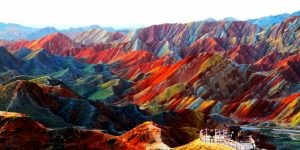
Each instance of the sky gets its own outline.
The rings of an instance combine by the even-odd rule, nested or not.
[[[92,25],[109,26],[116,28],[132,28],[164,23],[183,23],[202,20],[207,18],[222,19],[228,17],[233,17],[237,19],[242,20],[257,18],[265,16],[274,15],[285,13],[291,13],[300,10],[300,0],[1,0],[0,18],[0,22],[9,23],[16,23],[28,26],[36,27],[54,26],[60,29],[64,28],[84,26]]]

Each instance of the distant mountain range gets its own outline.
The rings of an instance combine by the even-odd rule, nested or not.
[[[65,34],[71,37],[73,37],[79,34],[79,33],[93,29],[101,29],[112,32],[120,32],[125,33],[129,32],[129,29],[125,29],[117,30],[111,27],[102,27],[97,25],[93,25],[86,27],[71,28],[67,29],[59,30],[53,27],[37,28],[28,27],[16,24],[8,23],[9,24],[4,23],[0,23],[0,40],[8,40],[12,41],[24,39],[31,40],[38,39],[49,34],[60,32]]]
[[[296,11],[298,12],[295,12],[291,14],[286,13],[284,14],[277,15],[264,17],[256,19],[250,19],[246,21],[262,26],[260,27],[269,27],[281,22],[290,17],[295,16],[300,16],[300,11]]]
[[[122,29],[118,30],[111,27],[102,27],[98,25],[93,25],[85,27],[70,28],[68,29],[59,30],[53,27],[37,28],[28,27],[17,24],[9,23],[1,23],[0,21],[0,40],[11,40],[11,41],[23,39],[32,40],[38,39],[49,34],[53,33],[60,32],[67,35],[72,38],[81,33],[82,32],[94,29],[102,29],[106,31],[112,32],[116,32],[127,33],[133,29]],[[282,14],[273,16],[269,16],[256,19],[251,19],[247,20],[247,21],[265,28],[281,22],[287,18],[294,16],[300,16],[300,11],[290,14]],[[239,21],[236,19],[231,17],[230,17],[219,20],[220,21]],[[216,20],[212,18],[209,18],[204,21],[216,21]]]

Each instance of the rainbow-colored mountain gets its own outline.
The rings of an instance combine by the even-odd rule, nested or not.
[[[52,33],[58,31],[53,29],[42,32],[43,37],[38,36],[29,38],[27,34],[13,39],[4,38],[0,42],[0,107],[0,143],[0,149],[7,149],[31,148],[37,140],[39,144],[32,149],[107,149],[111,148],[120,149],[172,148],[184,145],[196,139],[201,128],[220,128],[224,125],[242,125],[255,126],[268,123],[283,127],[299,128],[300,124],[300,18],[296,13],[278,20],[267,18],[245,21],[224,20],[220,21],[212,21],[208,20],[183,24],[165,24],[155,25],[126,32],[108,31],[100,28]]]

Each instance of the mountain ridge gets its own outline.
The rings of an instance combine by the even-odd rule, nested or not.
[[[223,125],[257,125],[272,124],[284,127],[298,128],[300,124],[300,85],[299,55],[300,45],[300,16],[292,16],[266,29],[246,21],[223,20],[219,21],[203,21],[187,23],[160,24],[134,30],[126,34],[95,29],[76,35],[72,38],[62,33],[52,33],[35,40],[7,41],[0,41],[0,50],[1,56],[0,65],[0,111],[7,111],[23,113],[53,131],[48,136],[43,134],[49,130],[42,128],[38,129],[43,131],[42,137],[58,140],[51,134],[58,134],[70,139],[77,133],[94,136],[102,136],[105,140],[101,144],[107,148],[108,144],[120,144],[118,140],[122,139],[122,146],[137,147],[144,150],[148,146],[169,148],[183,145],[193,141],[198,137],[199,129],[210,128],[219,128]],[[100,130],[101,134],[93,133],[92,129]],[[87,138],[80,139],[73,137],[78,140],[86,140]],[[68,128],[59,130],[56,128]]]

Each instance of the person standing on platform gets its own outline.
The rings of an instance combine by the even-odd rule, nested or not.
[[[255,150],[256,146],[255,144],[255,140],[253,139],[251,135],[250,134],[249,139],[253,150]]]

